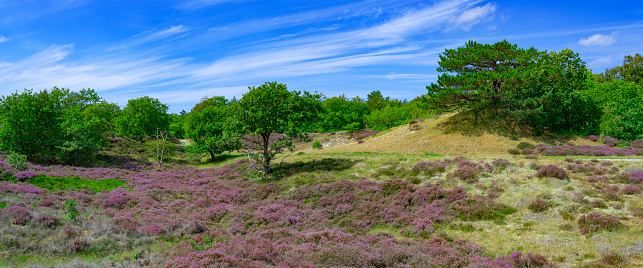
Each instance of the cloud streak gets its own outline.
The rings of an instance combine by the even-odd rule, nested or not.
[[[610,35],[596,34],[589,37],[590,38],[583,39],[581,38],[578,42],[580,45],[585,46],[599,46],[603,47],[613,45],[616,41],[616,39],[614,34]]]

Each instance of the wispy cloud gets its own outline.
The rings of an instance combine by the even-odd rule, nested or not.
[[[140,34],[136,35],[121,43],[117,45],[112,46],[109,50],[125,49],[144,44],[165,39],[172,37],[175,37],[188,31],[189,29],[188,27],[181,25],[173,26],[169,28],[163,30],[157,31],[147,31]]]
[[[181,1],[183,2],[175,6],[180,9],[196,9],[225,3],[236,2],[236,3],[250,1],[252,0],[190,0],[188,1]]]
[[[580,45],[585,46],[602,46],[602,47],[611,45],[615,43],[616,41],[615,34],[610,35],[596,34],[585,39],[581,38],[578,42]]]
[[[454,24],[450,27],[446,30],[461,29],[466,31],[470,30],[473,25],[477,24],[486,19],[492,14],[496,11],[496,5],[491,3],[487,3],[486,5],[472,8],[468,9],[464,11],[458,16],[452,19],[451,23]]]
[[[612,56],[608,56],[604,57],[598,58],[588,63],[588,66],[591,67],[602,67],[612,62],[613,58]]]
[[[9,41],[9,39],[4,36],[0,36],[0,43],[3,43]]]
[[[390,80],[403,79],[420,79],[424,80],[434,78],[438,77],[436,76],[438,75],[428,74],[400,74],[392,73],[382,76]]]
[[[52,46],[23,60],[0,63],[3,74],[0,78],[2,89],[16,90],[24,87],[38,89],[49,88],[56,86],[77,89],[91,87],[120,103],[143,94],[165,99],[171,103],[195,102],[205,95],[238,95],[257,81],[273,81],[277,79],[336,73],[364,66],[378,66],[434,63],[445,45],[452,46],[453,40],[418,43],[413,38],[422,34],[441,31],[454,25],[473,25],[482,21],[483,15],[493,11],[495,6],[483,5],[481,10],[465,15],[462,10],[478,10],[474,0],[449,0],[426,6],[405,10],[374,25],[343,29],[343,25],[331,24],[324,27],[295,32],[290,36],[283,36],[258,42],[251,40],[232,44],[239,49],[228,49],[222,57],[189,59],[172,57],[173,51],[191,48],[196,45],[203,46],[204,39],[220,37],[221,31],[247,31],[236,34],[245,35],[253,31],[269,31],[274,28],[288,27],[289,22],[308,15],[313,16],[301,25],[323,19],[326,23],[337,20],[337,16],[348,16],[353,14],[336,8],[312,11],[277,18],[273,24],[258,24],[254,28],[244,22],[217,29],[204,30],[180,25],[154,31],[150,30],[104,48],[81,53],[75,52],[73,44]],[[416,80],[432,78],[429,74],[401,74],[391,73],[383,77],[389,80]],[[352,6],[359,10],[372,10],[374,2],[361,2]]]

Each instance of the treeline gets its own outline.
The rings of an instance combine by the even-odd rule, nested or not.
[[[494,44],[481,44],[470,41],[463,47],[448,49],[440,56],[438,71],[442,73],[436,82],[427,87],[430,107],[451,110],[465,110],[486,118],[513,131],[538,135],[549,134],[567,134],[586,135],[599,133],[624,140],[633,140],[643,138],[643,59],[639,54],[625,57],[623,65],[608,69],[603,73],[594,76],[577,54],[568,49],[557,52],[540,51],[534,48],[521,49],[505,40]]]
[[[165,129],[176,138],[193,139],[192,152],[209,154],[213,159],[218,154],[243,147],[251,151],[264,173],[270,173],[270,159],[283,150],[292,148],[295,141],[308,139],[304,132],[352,131],[366,128],[380,130],[407,123],[411,120],[446,111],[465,111],[486,118],[498,125],[515,132],[538,135],[561,134],[603,134],[623,140],[643,139],[643,59],[640,55],[626,56],[623,65],[608,69],[604,73],[593,75],[576,53],[568,49],[557,52],[540,51],[534,48],[523,49],[504,41],[493,44],[481,44],[471,41],[462,47],[446,50],[440,57],[438,71],[442,73],[436,82],[427,87],[428,93],[407,102],[383,96],[380,91],[373,91],[364,98],[340,96],[327,98],[322,95],[288,90],[286,85],[274,82],[251,88],[240,100],[219,97],[203,98],[191,111],[178,114],[167,114],[168,106],[153,98],[143,97],[130,100],[122,110],[118,105],[108,102],[89,89],[78,92],[56,88],[37,92],[27,90],[0,98],[0,149],[25,155],[30,161],[77,163],[92,161],[109,136],[116,134],[142,141]]]

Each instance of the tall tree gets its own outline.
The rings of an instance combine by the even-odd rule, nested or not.
[[[285,148],[293,152],[295,140],[308,141],[309,137],[301,131],[300,126],[311,120],[315,120],[322,109],[320,95],[288,90],[285,84],[280,84],[276,82],[268,82],[258,87],[249,87],[249,91],[235,105],[232,129],[237,133],[243,135],[242,140],[256,163],[261,166],[261,172],[265,177],[272,173],[271,160]]]
[[[581,92],[589,88],[589,72],[577,54],[568,49],[558,52],[549,53],[532,48],[523,50],[505,40],[494,44],[480,44],[470,40],[463,48],[447,49],[440,57],[438,71],[443,72],[438,78],[437,84],[427,86],[429,99],[435,107],[451,109],[468,108],[477,114],[490,115],[491,119],[504,124],[514,130],[525,127],[537,134],[545,132],[572,132],[581,133],[594,131],[597,126],[598,113],[596,107]]]
[[[101,134],[104,129],[100,126],[100,119],[91,113],[84,113],[102,101],[92,90],[83,90],[79,93],[72,92],[68,89],[54,87],[51,91],[32,92],[34,90],[26,90],[21,93],[16,93],[0,98],[0,112],[3,116],[2,127],[0,131],[0,145],[3,149],[25,154],[30,161],[52,161],[59,160],[67,163],[76,164],[92,160],[102,144]]]
[[[116,121],[116,125],[119,135],[135,138],[142,142],[145,136],[152,136],[156,134],[156,129],[167,130],[169,126],[170,120],[168,113],[167,115],[168,106],[162,103],[157,99],[146,96],[129,100],[128,103],[120,113]]]
[[[623,61],[623,65],[614,67],[615,68],[606,69],[604,73],[599,74],[595,75],[598,82],[609,82],[615,80],[621,80],[627,82],[631,82],[635,83],[639,85],[643,85],[643,57],[638,52],[633,56],[629,55],[625,56]]]
[[[199,107],[199,110],[193,109],[190,113],[186,120],[186,137],[193,139],[193,149],[197,152],[208,153],[214,162],[215,156],[224,152],[238,149],[240,145],[236,136],[227,131],[227,127],[228,121],[232,115],[228,101],[223,97],[214,97],[203,100],[194,107]]]

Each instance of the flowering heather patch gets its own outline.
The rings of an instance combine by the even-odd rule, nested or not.
[[[643,148],[643,139],[637,139],[639,140],[635,140],[631,142],[630,143],[630,147],[639,148]]]
[[[568,178],[568,176],[567,172],[563,169],[555,165],[548,165],[540,167],[539,167],[537,171],[536,176],[540,178],[547,177],[553,177],[559,179],[564,179]]]
[[[510,163],[508,160],[500,158],[501,159],[496,159],[492,161],[493,166],[498,170],[503,170],[507,168],[510,164]]]
[[[628,195],[639,194],[641,193],[641,189],[638,187],[634,185],[628,185],[624,187],[623,186],[622,191],[621,189],[622,193]]]
[[[28,171],[21,171],[15,174],[15,179],[19,181],[25,181],[30,180],[36,177],[38,174],[35,173],[31,171],[27,170]]]
[[[536,213],[546,211],[551,206],[550,202],[542,198],[538,198],[530,202],[528,207],[531,211]]]
[[[445,171],[448,164],[446,162],[437,160],[439,161],[432,161],[434,162],[426,161],[421,161],[417,163],[413,166],[411,171],[411,175],[417,175],[421,173],[423,173],[427,175],[428,176],[432,176],[441,172]]]
[[[632,156],[643,155],[643,148],[631,146],[627,147],[612,147],[607,145],[601,146],[582,145],[580,146],[551,146],[547,144],[538,144],[535,149],[534,155],[535,154],[546,156]]]
[[[612,231],[625,227],[616,217],[612,216],[606,216],[599,212],[592,212],[588,214],[582,215],[578,219],[578,224],[580,228],[580,233],[584,235],[587,234],[593,234],[603,230]]]
[[[621,142],[618,139],[607,136],[602,136],[601,141],[604,144],[611,147],[614,146],[618,145]]]
[[[470,183],[477,182],[479,177],[481,173],[488,173],[493,171],[494,167],[487,163],[483,165],[467,161],[462,162],[458,163],[458,169],[447,175],[447,177],[453,178],[457,178],[465,182]]]
[[[370,137],[376,134],[380,133],[380,131],[368,129],[364,129],[362,130],[355,131],[351,134],[351,138],[353,138],[356,140],[362,140],[368,137]]]

